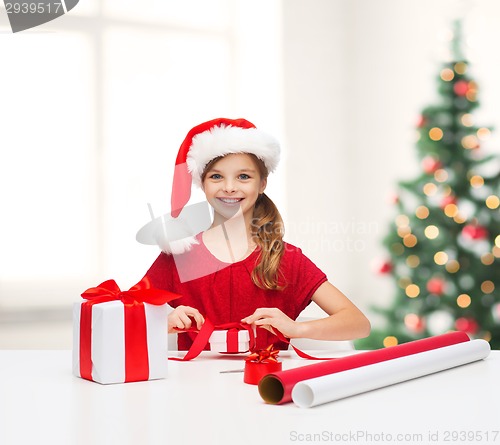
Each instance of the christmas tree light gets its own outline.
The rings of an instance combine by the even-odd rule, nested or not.
[[[456,21],[452,46],[455,60],[443,64],[439,70],[437,78],[440,103],[425,108],[418,119],[416,145],[422,171],[416,179],[399,182],[394,204],[396,216],[384,241],[388,254],[377,270],[379,274],[393,276],[396,296],[390,306],[373,308],[383,318],[384,326],[375,326],[368,338],[357,342],[356,347],[367,349],[386,347],[428,336],[441,334],[449,330],[463,330],[472,337],[485,338],[495,350],[500,347],[500,172],[492,173],[498,156],[482,154],[482,145],[491,135],[491,130],[483,125],[477,125],[473,112],[478,106],[479,84],[471,78],[469,64],[461,54],[461,24]]]

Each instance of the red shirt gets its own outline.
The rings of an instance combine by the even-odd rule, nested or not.
[[[183,295],[170,303],[174,308],[180,305],[190,306],[199,310],[202,315],[216,325],[231,322],[238,322],[243,318],[252,314],[259,307],[276,307],[294,320],[310,302],[312,296],[319,286],[328,279],[326,275],[320,270],[302,253],[301,249],[287,243],[284,244],[285,250],[280,264],[279,283],[285,286],[283,290],[264,290],[255,285],[251,278],[251,273],[259,257],[259,248],[255,249],[247,258],[231,264],[222,262],[214,257],[202,242],[200,234],[196,239],[200,242],[189,251],[179,255],[172,255],[161,253],[146,274],[154,287],[171,291]],[[278,340],[276,336],[264,329],[257,329],[257,348],[265,348],[273,342],[277,348],[287,349],[288,345]],[[179,333],[178,338],[178,350],[188,350],[193,341],[187,333]]]

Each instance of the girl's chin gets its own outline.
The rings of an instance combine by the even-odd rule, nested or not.
[[[217,204],[219,205],[214,206],[214,211],[218,214],[226,219],[228,219],[232,218],[238,214],[239,212],[241,215],[241,208],[238,204],[237,206],[231,205],[223,205]]]

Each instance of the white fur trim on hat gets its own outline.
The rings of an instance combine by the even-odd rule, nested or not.
[[[193,181],[196,185],[201,186],[201,176],[206,165],[215,158],[229,154],[242,153],[246,153],[253,154],[264,162],[266,167],[270,173],[274,171],[279,163],[280,153],[280,147],[278,141],[272,136],[256,128],[244,128],[228,125],[220,125],[198,134],[194,137],[187,156],[187,161],[188,169],[192,176]]]
[[[194,245],[198,245],[199,243],[194,236],[186,238],[172,241],[168,241],[164,239],[158,241],[158,245],[162,251],[168,254],[178,255],[191,250]]]

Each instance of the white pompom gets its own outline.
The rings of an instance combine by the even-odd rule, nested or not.
[[[169,241],[163,237],[159,237],[157,240],[158,245],[162,251],[168,254],[172,254],[176,255],[181,254],[190,250],[191,250],[194,245],[199,244],[199,243],[194,236],[186,238],[177,240]]]

